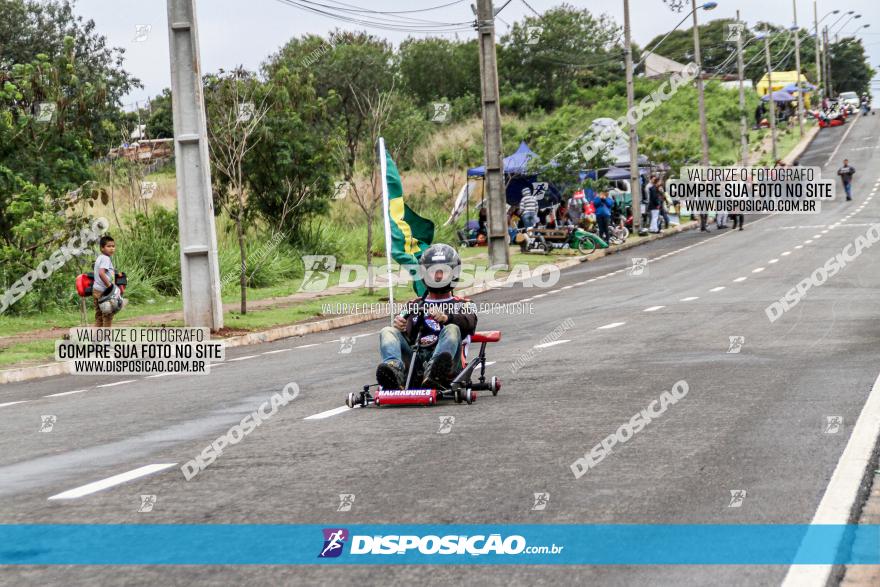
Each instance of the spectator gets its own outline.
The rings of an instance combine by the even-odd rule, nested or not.
[[[842,167],[838,169],[837,174],[841,177],[846,195],[846,200],[848,201],[852,200],[852,192],[851,188],[852,178],[856,171],[853,167],[848,164],[848,159],[844,159]]]
[[[576,226],[580,224],[584,214],[584,207],[585,203],[583,191],[579,191],[574,193],[567,203],[567,213],[569,221]]]
[[[609,195],[607,191],[602,191],[593,200],[596,212],[595,212],[598,229],[598,233],[601,239],[607,242],[609,239],[609,226],[611,213],[615,203],[613,198]]]
[[[478,234],[488,235],[487,224],[487,208],[488,207],[484,206],[480,208],[478,216]]]
[[[115,241],[109,234],[100,238],[99,244],[101,252],[96,258],[94,265],[94,279],[92,287],[95,310],[96,327],[111,327],[113,314],[104,314],[99,306],[99,300],[114,287],[115,279],[115,270],[111,258],[115,252]]]
[[[664,182],[662,178],[658,175],[657,180],[657,188],[660,195],[660,209],[659,214],[665,224],[665,228],[669,228],[670,224],[670,220],[667,207],[671,202],[671,198],[666,194]],[[658,229],[660,223],[658,220]]]
[[[650,225],[649,232],[656,233],[660,233],[659,224],[660,211],[662,207],[662,196],[658,187],[658,176],[652,175],[650,179],[648,199],[648,209],[650,213]]]
[[[533,194],[530,187],[522,188],[522,197],[519,204],[522,220],[525,228],[533,228],[538,222],[538,212],[539,208],[537,200]]]

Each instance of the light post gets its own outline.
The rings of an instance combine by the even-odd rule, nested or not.
[[[702,74],[702,64],[701,59],[697,12],[698,8],[702,8],[705,10],[711,10],[718,6],[716,2],[708,2],[701,5],[697,6],[696,0],[692,0],[693,35],[694,39],[694,56],[695,62],[698,68],[698,73],[696,81],[698,96],[698,105],[701,134],[702,160],[703,166],[709,166],[709,147],[703,83]]]

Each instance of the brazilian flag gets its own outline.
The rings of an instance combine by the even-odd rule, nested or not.
[[[388,198],[388,211],[390,223],[391,241],[391,253],[393,260],[403,266],[408,266],[413,279],[413,287],[417,295],[422,296],[426,290],[424,282],[417,278],[416,267],[422,254],[432,243],[434,236],[434,223],[420,216],[407,206],[404,201],[402,184],[398,170],[389,153],[386,150],[386,182]]]

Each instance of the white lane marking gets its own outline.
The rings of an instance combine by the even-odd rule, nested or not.
[[[741,282],[747,280],[747,277],[743,276],[734,279],[733,282]]]
[[[812,238],[804,241],[804,244],[809,244],[813,242]]]
[[[880,376],[879,374],[856,422],[846,446],[837,464],[810,525],[843,525],[850,522],[850,512],[859,493],[860,486],[866,467],[871,465],[871,457],[876,439],[880,431]],[[791,565],[782,584],[782,587],[825,586],[832,569],[832,565]],[[828,548],[837,548],[837,544],[828,544]]]
[[[27,400],[18,400],[20,401],[15,401],[3,403],[0,403],[0,407],[4,407],[18,404],[27,402]]]
[[[488,361],[484,364],[487,366],[492,366],[490,365],[496,364],[496,361]]]
[[[615,328],[621,326],[625,324],[625,322],[616,322],[601,326],[596,329],[598,330],[610,329]]]
[[[578,286],[582,286],[589,282],[587,281],[589,280],[584,280],[586,281],[579,282],[572,285]]]
[[[161,373],[157,374],[144,377],[146,378],[159,378],[177,374],[179,373]]]
[[[315,414],[304,418],[304,420],[315,420],[328,418],[339,414],[344,413],[352,409],[347,406],[342,406],[337,408],[336,408]]]
[[[803,248],[803,245],[797,245],[793,248],[798,249],[799,249]]]
[[[572,288],[574,286],[572,285],[567,285],[569,286],[565,286],[561,288],[559,289],[561,290],[567,290]]]
[[[774,264],[778,262],[780,260],[777,258],[775,258],[768,261],[768,264]]]
[[[247,360],[254,358],[255,358],[259,355],[248,355],[244,356],[231,359],[227,359],[227,362],[233,362]]]
[[[787,256],[791,254],[791,251],[785,251],[781,253],[781,256]]]
[[[829,157],[825,164],[825,166],[829,165],[836,155],[840,147],[846,139],[848,135],[851,131],[855,124],[855,123],[861,115],[861,113],[858,113],[856,118],[853,121],[854,124],[848,128]]]
[[[816,234],[815,236],[814,234],[812,238],[815,239],[821,238],[821,234]]]
[[[547,294],[539,294],[534,296],[533,295],[533,299],[537,299],[542,298],[547,296]]]
[[[104,384],[95,386],[98,388],[104,388],[116,386],[134,382],[136,380],[123,380],[125,381],[120,381],[112,383]]]
[[[374,331],[376,332],[371,332],[353,336],[354,339],[361,338],[369,336],[373,336],[378,334],[382,331]]]
[[[260,354],[266,355],[275,354],[286,352],[294,350],[293,348],[283,348],[285,349],[280,349],[269,351],[267,351]]]
[[[176,466],[177,463],[163,463],[159,464],[153,464],[138,468],[133,470],[75,488],[52,496],[47,499],[51,500],[73,499],[85,496],[132,480],[141,477]]]
[[[558,290],[552,290],[548,292],[548,295],[555,294],[555,293],[559,293],[560,290],[556,289]]]
[[[829,232],[829,230],[827,229],[822,231],[821,230],[821,234],[825,234]]]
[[[754,273],[759,273],[763,271],[764,271],[765,268],[763,267],[758,267],[751,272]]]
[[[722,290],[725,289],[725,286],[718,286],[709,290],[711,292],[717,292]]]
[[[320,344],[318,343],[313,343],[311,344],[301,345],[293,348],[298,349],[307,348],[317,346]]]
[[[44,396],[42,397],[47,398],[54,397],[58,397],[75,394],[80,393],[87,391],[86,389],[81,389],[79,390],[69,391],[65,392],[57,393]]]
[[[699,297],[697,296],[693,296],[689,297],[686,297],[681,299],[680,301],[686,302],[687,301],[691,301],[699,299]]]
[[[659,305],[661,306],[654,306],[647,308],[642,311],[646,312],[652,312],[656,311],[665,307],[666,306]]]
[[[565,343],[570,342],[570,339],[563,339],[555,341],[532,346],[536,349],[541,349]]]
[[[527,298],[520,300],[520,303],[524,303],[532,301],[532,298]]]

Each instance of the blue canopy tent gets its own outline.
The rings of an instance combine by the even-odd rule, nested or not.
[[[537,176],[529,170],[530,161],[538,157],[523,140],[514,153],[503,159],[503,170],[506,182],[506,200],[509,205],[518,205],[522,195],[522,190],[527,187],[531,188],[538,197],[540,207],[548,207],[559,202],[561,198],[559,191],[554,185],[539,181]],[[485,165],[468,169],[467,177],[485,177]]]
[[[790,92],[783,90],[777,90],[772,93],[772,95],[774,102],[791,102],[797,99]],[[765,94],[761,99],[763,101],[768,101],[770,96]]]
[[[789,84],[782,89],[782,91],[793,93],[801,90],[802,89],[807,92],[815,90],[816,86],[807,82],[801,82],[800,88],[797,83],[793,83]]]

